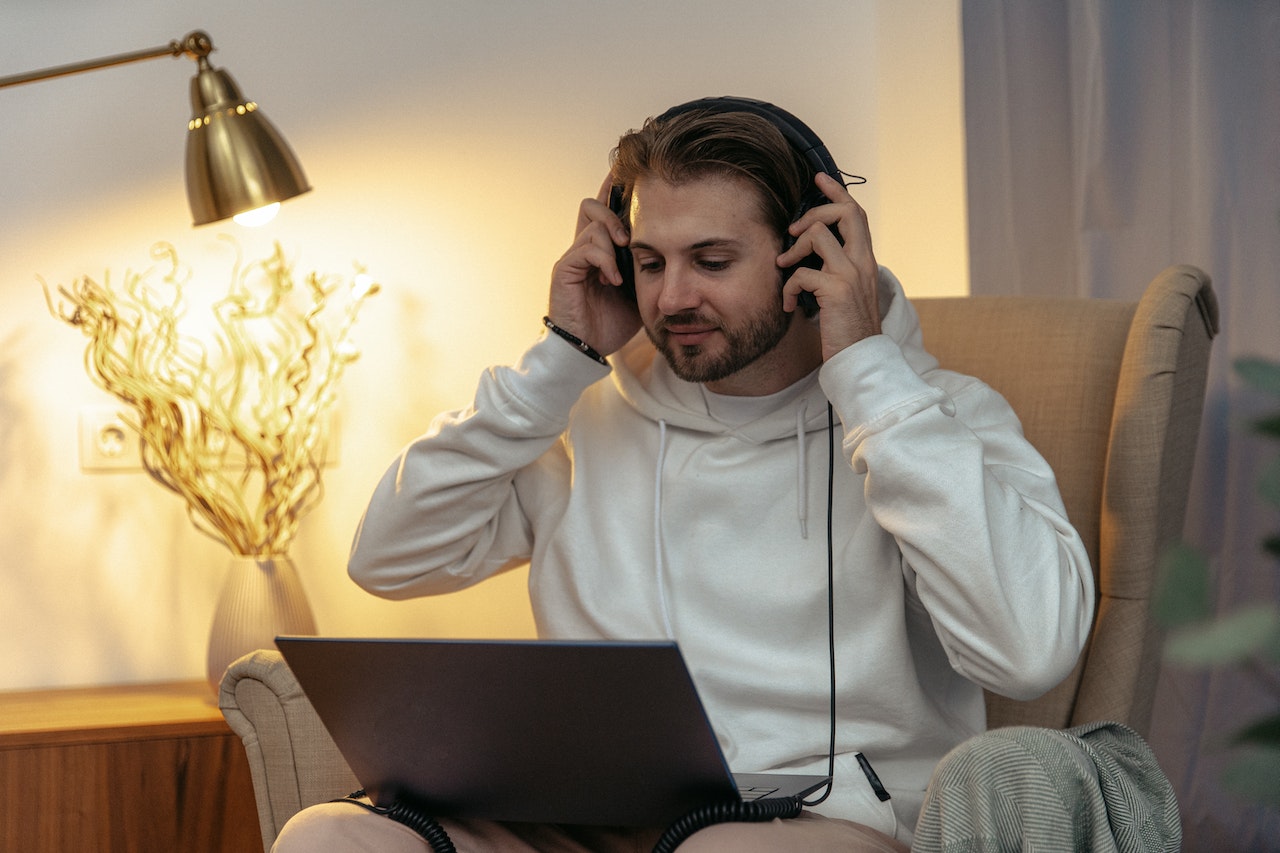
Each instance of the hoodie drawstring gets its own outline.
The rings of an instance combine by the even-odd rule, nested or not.
[[[807,471],[805,421],[806,410],[803,403],[797,408],[796,417],[797,463],[797,512],[800,529],[801,539],[807,539],[807,517],[808,513],[807,496]]]
[[[654,479],[654,498],[653,541],[658,602],[667,638],[675,638],[667,593],[666,574],[667,574],[662,532],[663,473],[667,448],[668,423],[664,420],[658,419],[659,440]],[[796,438],[797,516],[801,538],[808,539],[808,478],[806,428],[806,407],[803,402],[796,409]]]
[[[665,580],[666,570],[661,524],[662,516],[662,476],[667,445],[667,422],[661,418],[658,422],[659,428],[659,444],[655,474],[654,497],[654,523],[653,530],[656,576],[658,592],[658,603],[667,637],[673,640],[675,636],[671,620]]]

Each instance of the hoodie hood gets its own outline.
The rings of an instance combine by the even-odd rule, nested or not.
[[[613,382],[624,402],[658,427],[658,446],[654,474],[654,551],[658,555],[657,580],[664,621],[668,618],[663,560],[663,475],[672,429],[718,436],[730,436],[752,445],[787,439],[794,441],[796,450],[796,518],[801,538],[809,538],[808,434],[826,431],[833,426],[828,400],[819,380],[820,367],[796,384],[778,393],[778,404],[761,406],[752,420],[730,425],[712,416],[702,384],[679,379],[642,331],[611,359]],[[895,341],[917,373],[936,367],[937,362],[923,350],[917,314],[908,301],[899,282],[889,270],[880,267],[879,296],[883,335]],[[665,627],[671,633],[669,620]]]
[[[701,386],[678,378],[657,351],[642,330],[625,346],[611,357],[612,380],[624,401],[648,419],[674,427],[714,434],[734,433],[744,440],[756,443],[793,436],[798,432],[798,419],[805,433],[827,429],[827,399],[817,380],[818,369],[801,381],[807,385],[790,406],[782,405],[771,409],[755,420],[737,427],[729,427],[712,417],[708,410]],[[882,333],[896,342],[914,369],[920,374],[937,366],[936,360],[924,351],[916,312],[907,299],[897,278],[886,267],[881,267],[879,286]],[[820,314],[810,322],[820,322]]]

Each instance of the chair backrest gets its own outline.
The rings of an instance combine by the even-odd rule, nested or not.
[[[915,300],[927,349],[947,368],[981,378],[1005,396],[1022,421],[1026,436],[1054,468],[1069,516],[1086,543],[1097,581],[1097,611],[1089,642],[1074,672],[1060,685],[1034,701],[1020,702],[988,694],[989,726],[1028,724],[1059,728],[1102,719],[1125,723],[1145,735],[1150,721],[1160,637],[1150,617],[1149,601],[1161,554],[1181,535],[1204,398],[1211,341],[1217,330],[1217,304],[1207,276],[1191,266],[1175,266],[1155,277],[1138,303],[1098,299],[995,296]]]

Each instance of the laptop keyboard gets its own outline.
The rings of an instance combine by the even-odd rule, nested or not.
[[[739,786],[738,790],[742,801],[750,801],[762,798],[774,793],[777,789],[776,787],[747,787]]]

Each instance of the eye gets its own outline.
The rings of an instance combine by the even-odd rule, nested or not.
[[[698,260],[699,265],[705,270],[711,272],[718,272],[723,271],[729,268],[731,261],[723,259],[713,259],[706,258]]]
[[[646,273],[655,273],[661,271],[663,267],[662,259],[657,258],[636,258],[636,267],[639,272]]]

